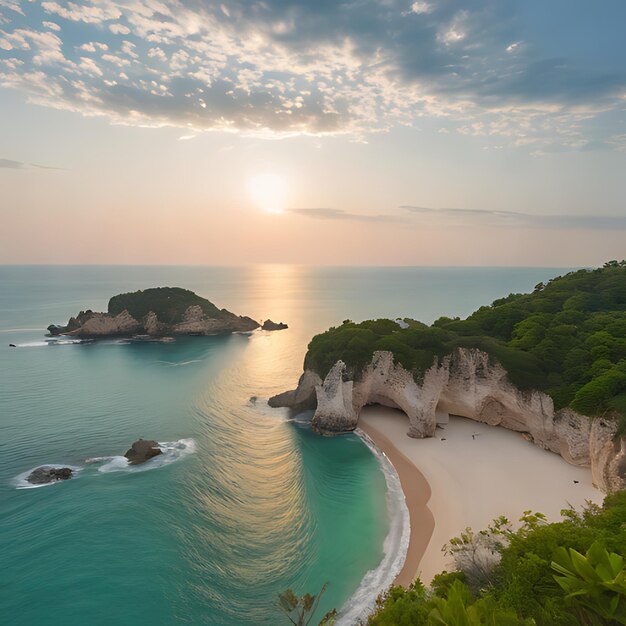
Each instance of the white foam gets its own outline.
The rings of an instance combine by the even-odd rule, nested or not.
[[[91,343],[93,340],[85,339],[58,339],[54,340],[47,341],[49,345],[69,345],[87,343]]]
[[[105,463],[98,468],[98,473],[106,473],[122,471],[137,472],[153,469],[167,465],[196,452],[196,443],[191,437],[171,442],[159,442],[158,444],[163,453],[140,465],[131,465],[125,456],[108,456],[94,457],[86,459],[85,464],[94,464]],[[27,479],[31,472],[38,467],[57,468],[69,467],[73,472],[72,479],[85,468],[67,464],[45,463],[20,474],[13,479],[13,483],[17,489],[28,489],[46,486],[66,481],[56,481],[37,485],[29,483]]]
[[[16,347],[20,348],[29,347],[40,347],[54,345],[71,345],[85,343],[90,343],[90,341],[78,338],[69,338],[67,339],[50,339],[28,342],[23,343],[19,343]]]
[[[54,468],[58,469],[63,468],[69,468],[73,471],[72,479],[76,477],[76,475],[82,468],[73,465],[48,463],[49,464],[39,465],[27,471],[20,474],[13,479],[13,481],[17,489],[30,489],[49,486],[60,483],[67,482],[64,480],[57,480],[41,484],[31,484],[27,479],[30,474],[36,469],[41,467],[48,468]]]
[[[200,359],[193,359],[195,360],[191,360],[180,362],[157,361],[157,363],[163,364],[164,365],[168,367],[175,367],[184,366],[196,363],[199,363],[204,362]]]
[[[43,331],[46,329],[38,328],[13,328],[11,329],[0,329],[0,333],[5,333],[22,332]]]
[[[191,437],[172,442],[157,442],[163,454],[154,457],[145,463],[137,465],[131,465],[127,459],[123,456],[95,457],[87,460],[86,463],[95,463],[107,461],[105,464],[98,468],[98,472],[105,473],[124,471],[131,472],[139,472],[154,469],[168,465],[188,455],[196,452],[196,443]]]
[[[389,530],[383,545],[383,557],[379,565],[366,573],[355,593],[345,602],[340,611],[336,626],[352,626],[362,620],[366,620],[373,609],[378,595],[390,586],[403,567],[408,549],[410,536],[410,521],[409,512],[397,472],[387,457],[363,431],[357,428],[354,432],[360,437],[377,458],[384,474],[387,487],[386,502],[389,519]]]
[[[129,462],[127,458],[123,456],[112,456],[110,457],[98,457],[98,459],[104,461],[109,461],[105,464],[98,468],[98,471],[102,473],[106,473],[110,472],[121,471],[129,468],[130,466]],[[96,459],[90,459],[86,462],[97,462]]]

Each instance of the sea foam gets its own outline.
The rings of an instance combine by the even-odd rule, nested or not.
[[[408,549],[410,536],[410,521],[409,512],[397,472],[387,457],[363,431],[357,428],[354,432],[360,437],[377,458],[384,474],[387,487],[386,502],[389,519],[389,530],[383,545],[383,557],[379,565],[365,574],[355,593],[345,602],[340,611],[336,626],[351,626],[366,618],[374,608],[377,596],[391,585],[403,567]]]
[[[191,438],[184,438],[173,442],[158,442],[162,453],[146,462],[138,465],[131,465],[125,456],[104,456],[88,458],[85,463],[91,465],[103,464],[96,469],[100,473],[107,473],[123,471],[130,472],[139,472],[154,469],[168,465],[196,452],[196,442]],[[67,481],[53,481],[49,483],[35,485],[28,482],[27,478],[35,468],[40,467],[62,468],[67,467],[73,470],[72,480],[82,470],[87,471],[86,468],[67,464],[45,463],[32,468],[20,474],[13,479],[13,483],[17,489],[28,489],[47,486]]]
[[[86,463],[92,463],[107,462],[98,468],[99,473],[106,473],[123,471],[132,472],[139,472],[154,469],[168,465],[190,454],[196,452],[196,442],[191,438],[185,438],[172,442],[159,442],[158,444],[162,454],[155,457],[144,463],[137,465],[131,465],[127,459],[123,456],[95,457],[87,460]]]

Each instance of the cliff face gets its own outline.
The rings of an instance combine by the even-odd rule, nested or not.
[[[82,312],[77,316],[71,318],[66,326],[58,326],[52,325],[47,328],[51,335],[68,335],[83,338],[100,338],[110,336],[130,336],[138,334],[144,334],[157,337],[167,335],[209,335],[233,332],[251,331],[259,327],[258,323],[249,317],[239,316],[229,312],[221,311],[222,317],[218,319],[207,316],[199,305],[188,306],[184,312],[181,321],[170,324],[160,321],[154,312],[150,311],[140,320],[135,319],[126,309],[116,315],[88,311]]]
[[[626,438],[615,441],[616,423],[600,418],[592,420],[569,409],[555,411],[552,399],[540,391],[522,391],[511,383],[504,368],[480,350],[459,348],[430,367],[419,384],[410,372],[394,362],[391,352],[375,352],[371,362],[355,380],[351,379],[342,360],[336,363],[322,382],[315,372],[305,371],[296,390],[272,398],[271,406],[289,406],[297,408],[317,405],[312,424],[314,429],[327,436],[353,430],[357,425],[360,411],[363,406],[376,403],[401,409],[407,414],[409,422],[408,436],[420,438],[434,436],[437,423],[447,423],[450,413],[523,433],[536,445],[556,453],[572,464],[591,467],[594,484],[606,493],[626,488]]]

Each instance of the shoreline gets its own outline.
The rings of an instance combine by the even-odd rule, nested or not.
[[[395,578],[392,584],[408,587],[415,577],[432,536],[435,526],[435,519],[428,505],[432,493],[431,488],[425,477],[413,463],[395,447],[393,443],[381,432],[370,424],[364,421],[359,424],[359,429],[363,431],[387,458],[397,473],[409,513],[410,527],[409,543],[402,568]]]
[[[408,586],[418,575],[426,586],[437,573],[451,567],[441,549],[452,537],[457,536],[469,525],[476,531],[486,528],[493,519],[503,514],[515,525],[525,510],[543,512],[550,522],[561,519],[560,511],[571,506],[580,509],[588,500],[600,504],[605,495],[592,485],[590,468],[571,465],[554,453],[547,451],[524,439],[520,433],[455,416],[430,439],[414,439],[407,436],[408,418],[401,411],[381,406],[369,406],[362,410],[358,425],[389,460],[398,474],[410,517],[410,537],[404,565],[393,583]]]

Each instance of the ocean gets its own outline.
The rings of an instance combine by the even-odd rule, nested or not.
[[[535,284],[567,271],[551,268],[316,268],[293,266],[264,266],[243,268],[123,266],[0,266],[0,621],[14,625],[197,624],[228,626],[288,624],[278,609],[277,594],[287,588],[314,594],[328,583],[318,614],[335,607],[355,614],[402,556],[394,520],[399,505],[384,465],[357,435],[323,438],[311,432],[306,414],[299,416],[266,406],[267,397],[296,386],[310,337],[342,321],[401,316],[431,322],[441,315],[463,316],[505,294],[532,290]],[[173,343],[126,343],[112,340],[80,345],[47,341],[44,330],[49,323],[64,323],[81,309],[105,310],[109,296],[156,285],[185,287],[238,314],[289,323],[289,330],[217,337],[180,337]],[[24,488],[29,471],[42,464],[72,465],[78,471],[74,480],[37,488]],[[146,465],[128,468],[120,457],[138,437],[159,440],[167,452]]]

